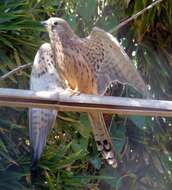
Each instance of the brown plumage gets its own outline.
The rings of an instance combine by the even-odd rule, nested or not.
[[[81,38],[76,35],[65,20],[58,18],[53,17],[42,23],[46,26],[49,33],[50,40],[52,49],[54,54],[56,67],[61,77],[69,88],[76,92],[80,92],[90,94],[98,94],[103,95],[107,88],[110,82],[115,81],[119,81],[122,83],[128,83],[132,85],[144,94],[148,93],[147,92],[145,84],[140,75],[131,62],[128,56],[120,46],[116,39],[110,34],[101,29],[97,28],[93,28],[93,29],[89,36],[85,38]],[[102,152],[103,156],[112,167],[117,167],[117,162],[115,158],[115,153],[111,139],[106,127],[104,121],[102,113],[98,112],[89,112],[89,118],[91,122],[95,139],[97,143],[98,150]]]

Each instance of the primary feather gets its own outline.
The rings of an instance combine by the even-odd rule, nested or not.
[[[87,64],[93,65],[95,68],[95,73],[97,77],[98,90],[99,94],[104,94],[105,91],[110,82],[117,81],[124,84],[130,84],[144,95],[147,94],[147,88],[140,74],[132,63],[130,59],[115,37],[101,29],[95,26],[90,34],[84,41],[85,46],[89,49],[91,46],[91,48],[87,55],[88,55],[87,61],[90,62]],[[88,58],[94,55],[94,59]]]

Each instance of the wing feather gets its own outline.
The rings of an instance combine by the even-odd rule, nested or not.
[[[88,47],[92,47],[91,50],[90,54],[94,54],[94,59],[90,60],[92,65],[94,64],[94,69],[95,67],[97,77],[98,89],[99,94],[103,94],[106,90],[107,87],[109,83],[114,81],[118,81],[122,83],[127,83],[131,85],[139,91],[145,95],[146,93],[147,95],[147,88],[141,76],[133,64],[128,56],[120,45],[116,38],[114,37],[110,34],[99,28],[95,27],[85,41]],[[98,50],[98,54],[96,50]]]
[[[48,43],[44,43],[39,49],[35,57],[30,80],[30,89],[35,91],[46,90],[51,90],[55,89],[59,86],[61,85],[59,81],[59,77],[55,67],[53,55],[51,47],[52,46]],[[56,110],[47,109],[31,108],[33,109],[29,109],[29,134],[31,143],[33,148],[32,159],[32,164],[34,165],[40,157],[44,147],[45,146],[47,137],[55,122],[57,114]]]

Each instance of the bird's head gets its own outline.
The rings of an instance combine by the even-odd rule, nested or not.
[[[48,31],[50,36],[55,35],[59,35],[67,33],[69,35],[70,33],[74,33],[73,32],[69,25],[64,19],[56,17],[50,17],[52,18],[47,19],[49,20],[43,21],[40,23],[43,24],[46,28]]]

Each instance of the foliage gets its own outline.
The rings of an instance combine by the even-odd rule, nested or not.
[[[154,7],[149,11],[145,13],[139,17],[132,23],[124,28],[120,34],[121,39],[124,35],[127,40],[127,50],[128,48],[131,54],[134,50],[136,52],[132,58],[140,65],[138,66],[141,67],[142,73],[145,73],[145,79],[151,87],[154,93],[157,98],[171,99],[171,75],[170,70],[172,65],[171,54],[171,40],[172,32],[171,34],[172,12],[172,2],[169,0],[167,0]],[[141,1],[127,1],[127,7],[128,5],[127,12],[129,16],[141,10],[146,6],[153,2],[149,0],[143,0]],[[128,32],[128,27],[130,28],[130,32]],[[132,43],[130,42],[134,39]]]
[[[30,179],[30,144],[28,138],[27,110],[0,108],[0,117],[0,189],[48,189],[52,190],[59,189],[67,189],[71,190],[90,189],[100,190],[107,189],[130,189],[147,190],[160,189],[164,190],[171,189],[172,181],[171,128],[171,118],[160,118],[135,116],[125,117],[104,115],[106,122],[109,127],[118,158],[120,162],[118,169],[114,170],[106,165],[97,151],[94,140],[91,135],[91,129],[86,114],[80,113],[59,113],[56,125],[49,137],[44,153],[38,165],[37,175],[33,184]],[[0,70],[1,75],[11,70],[18,65],[32,62],[37,49],[43,42],[43,39],[48,40],[39,22],[53,15],[57,15],[66,19],[77,33],[81,36],[85,36],[90,32],[92,27],[96,25],[108,31],[116,26],[120,21],[136,13],[152,2],[151,0],[125,0],[121,1],[117,0],[86,0],[69,1],[67,0],[54,0],[50,1],[42,0],[0,0],[0,61],[1,65]],[[171,56],[171,43],[172,5],[171,0],[166,0],[142,15],[135,20],[124,27],[117,34],[117,36],[151,88],[152,93],[155,98],[171,99],[171,79],[170,70],[172,65]],[[1,83],[1,87],[29,88],[29,69],[15,76],[13,76]],[[119,84],[119,89],[110,89],[111,95],[134,96],[139,96],[134,90],[129,87],[121,92],[121,87]]]

